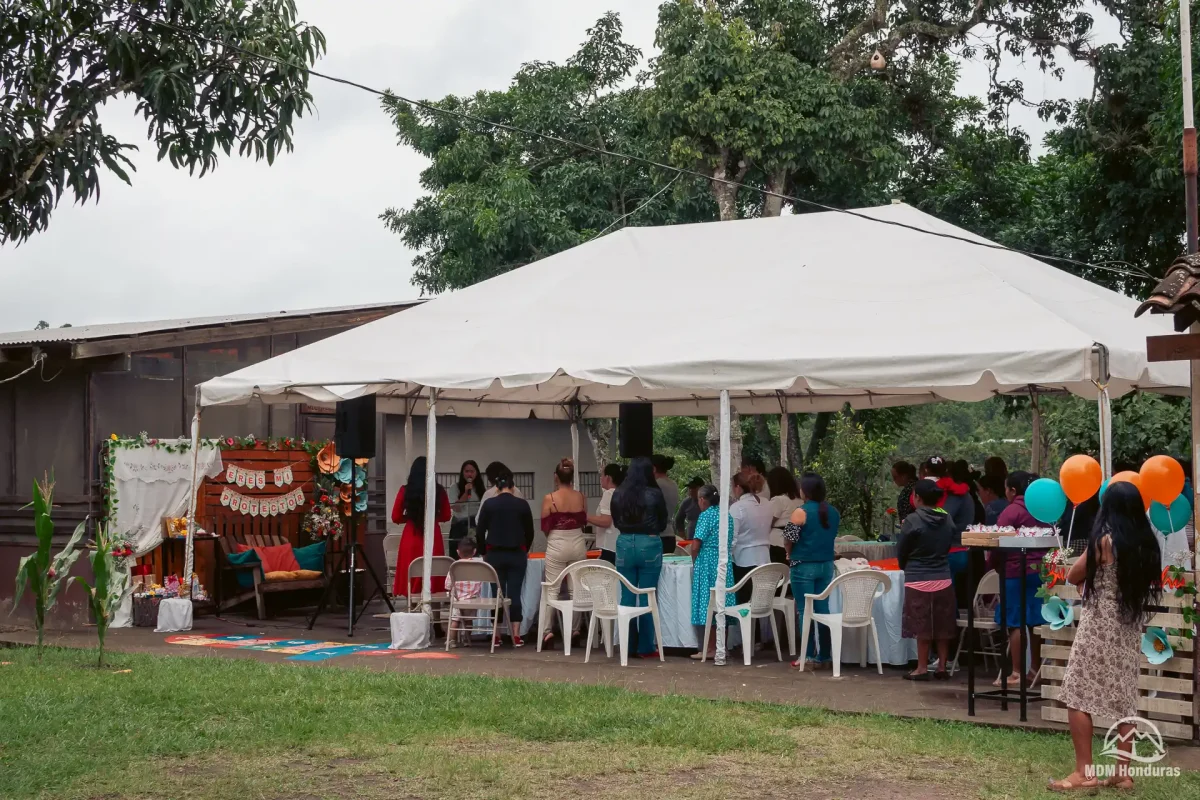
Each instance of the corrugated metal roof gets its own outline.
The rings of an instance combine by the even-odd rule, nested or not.
[[[184,329],[221,326],[239,323],[258,322],[280,319],[297,318],[390,308],[405,308],[425,301],[415,300],[373,304],[332,307],[264,313],[185,318],[168,320],[90,325],[72,327],[0,333],[0,347],[43,345],[59,343],[70,343],[148,334]]]

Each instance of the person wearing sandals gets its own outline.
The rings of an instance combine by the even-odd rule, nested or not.
[[[899,568],[904,572],[904,604],[902,622],[902,638],[916,638],[918,645],[917,668],[903,677],[909,681],[930,681],[928,667],[931,642],[936,642],[940,669],[932,676],[939,680],[948,680],[946,669],[951,644],[958,632],[956,602],[948,557],[955,535],[954,523],[948,513],[939,507],[944,493],[933,481],[926,479],[915,482],[912,491],[913,512],[907,516],[899,534],[898,547]]]
[[[1093,716],[1120,719],[1137,716],[1142,627],[1163,593],[1159,541],[1148,523],[1140,491],[1131,483],[1114,483],[1107,488],[1086,552],[1067,570],[1066,581],[1080,588],[1085,612],[1078,623],[1058,699],[1066,707],[1075,754],[1075,769],[1068,777],[1048,784],[1051,791],[1089,790],[1101,787],[1131,790],[1134,782],[1127,772],[1133,739],[1133,725],[1121,725],[1119,747],[1124,756],[1118,756],[1115,775],[1100,783],[1091,772],[1093,763]]]
[[[694,536],[690,549],[694,559],[692,586],[691,623],[701,629],[706,625],[711,589],[716,585],[719,554],[719,492],[715,486],[705,484],[698,492],[697,501],[701,510],[696,522]],[[727,519],[725,536],[728,552],[733,553],[733,521],[731,517]],[[727,589],[735,584],[731,563],[726,570],[725,583]],[[726,606],[735,605],[737,601],[733,594],[726,593]],[[708,654],[710,658],[715,657],[715,638],[710,644]],[[692,659],[699,660],[704,656],[702,651],[691,655]],[[703,642],[702,630],[698,635],[697,640]]]
[[[790,569],[790,579],[799,614],[803,614],[804,594],[821,594],[835,578],[834,560],[835,556],[834,544],[840,525],[840,512],[826,502],[827,491],[825,483],[819,475],[810,472],[803,475],[800,482],[801,496],[805,503],[793,512],[784,530],[784,545]],[[813,670],[827,669],[832,667],[830,636],[827,626],[814,623],[810,632],[810,641],[802,643],[803,650],[799,659],[792,662],[792,667],[800,667],[804,658]],[[814,604],[814,613],[829,613],[828,600],[816,600]]]
[[[1042,624],[1042,602],[1038,594],[1041,583],[1039,568],[1045,550],[1030,550],[1026,555],[1025,597],[1021,599],[1021,558],[1016,551],[996,548],[990,551],[987,557],[987,569],[996,571],[1006,582],[1006,619],[1000,619],[1000,603],[996,605],[995,622],[1007,628],[1012,665],[1011,676],[1006,680],[1010,688],[1019,684],[1025,655],[1020,643],[1020,619],[1022,602],[1024,602],[1031,664],[1035,667],[1041,663],[1041,640],[1035,633],[1035,626]],[[1013,471],[1006,478],[1006,494],[1009,504],[997,517],[997,525],[1018,528],[1026,527],[1045,527],[1026,508],[1024,496],[1027,488],[1037,476],[1025,471]],[[1003,681],[998,677],[992,685],[1000,688]],[[1031,672],[1028,683],[1032,687],[1035,675]]]

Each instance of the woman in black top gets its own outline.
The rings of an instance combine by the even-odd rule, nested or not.
[[[648,458],[640,457],[632,460],[626,478],[615,492],[611,502],[612,522],[619,532],[616,547],[616,568],[635,588],[656,588],[661,571],[663,555],[660,536],[667,528],[669,522],[665,498],[655,479],[651,462]],[[642,615],[629,623],[638,627],[637,654],[645,658],[658,657],[652,621],[648,615]],[[627,606],[642,605],[645,595],[635,595],[622,587],[622,604]]]
[[[476,530],[480,549],[485,552],[484,560],[496,570],[503,596],[511,601],[509,616],[513,647],[524,646],[518,631],[522,617],[521,594],[526,572],[528,550],[535,538],[531,511],[527,501],[513,496],[513,474],[506,470],[497,476],[495,486],[499,493],[482,506]],[[494,635],[499,639],[499,632]]]

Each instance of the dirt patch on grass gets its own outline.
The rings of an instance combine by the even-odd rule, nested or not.
[[[500,737],[444,739],[427,743],[301,754],[216,754],[155,762],[124,777],[125,787],[81,785],[65,796],[129,800],[153,797],[169,786],[169,796],[183,800],[243,800],[247,797],[293,800],[360,798],[364,800],[437,800],[441,798],[504,799],[535,794],[544,798],[583,797],[611,800],[633,797],[712,798],[776,798],[878,800],[922,799],[947,800],[978,796],[952,764],[933,760],[891,775],[836,745],[818,755],[799,750],[790,757],[752,751],[712,754],[666,748],[587,742],[536,743]]]

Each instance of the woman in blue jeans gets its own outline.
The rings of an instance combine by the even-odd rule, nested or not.
[[[616,490],[611,500],[610,508],[613,525],[619,530],[616,545],[616,569],[636,588],[656,588],[661,571],[663,556],[661,538],[669,523],[664,495],[656,483],[652,464],[648,458],[641,457],[631,460],[626,478]],[[653,622],[648,614],[631,620],[630,625],[637,626],[636,653],[643,658],[658,658],[658,648],[654,638]],[[643,605],[647,602],[644,595],[634,595],[622,586],[622,604],[628,606]]]
[[[840,524],[840,513],[826,502],[827,491],[823,479],[815,473],[806,473],[800,480],[801,496],[805,503],[794,511],[784,531],[785,548],[790,568],[790,580],[799,613],[803,614],[805,594],[821,594],[835,578],[834,559],[834,543]],[[830,634],[826,626],[813,623],[809,641],[803,644],[804,650],[792,666],[798,667],[807,662],[813,670],[831,667]],[[813,605],[813,613],[829,613],[828,600],[816,600]]]

